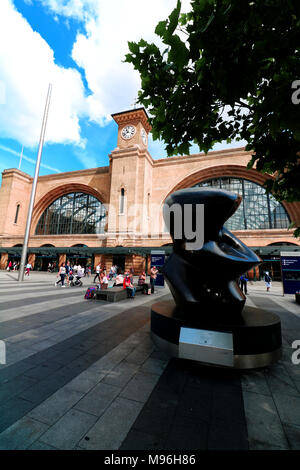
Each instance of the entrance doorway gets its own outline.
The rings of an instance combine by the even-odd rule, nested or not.
[[[116,265],[118,269],[118,273],[120,272],[124,273],[125,269],[125,255],[114,255],[113,258],[113,265]]]

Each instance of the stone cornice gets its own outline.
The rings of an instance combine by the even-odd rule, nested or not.
[[[150,132],[152,128],[148,120],[148,117],[146,112],[144,108],[138,108],[136,109],[130,110],[118,113],[113,114],[111,115],[119,127],[124,125],[130,122],[130,123],[134,124],[135,123],[141,122],[143,126],[147,133],[149,133]]]
[[[217,151],[211,151],[206,154],[204,153],[194,154],[182,156],[166,157],[162,159],[154,160],[154,167],[164,166],[169,165],[181,163],[182,164],[186,164],[187,162],[191,163],[198,160],[204,161],[209,160],[213,157],[219,158],[223,158],[234,157],[234,158],[241,157],[251,157],[253,153],[248,151],[247,153],[243,148],[238,148],[236,149],[228,149]]]

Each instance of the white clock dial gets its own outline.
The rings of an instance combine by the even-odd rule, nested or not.
[[[147,135],[144,129],[142,127],[141,132],[141,134],[142,140],[145,146],[147,145]]]
[[[122,137],[127,140],[131,139],[135,134],[136,133],[136,129],[135,127],[131,125],[128,125],[124,127],[121,132]]]

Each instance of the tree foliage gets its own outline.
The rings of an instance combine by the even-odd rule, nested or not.
[[[273,179],[267,179],[266,187],[278,200],[300,201],[300,14],[300,0],[192,0],[190,13],[181,14],[181,2],[178,0],[177,5],[168,18],[157,25],[155,32],[160,37],[163,48],[142,40],[137,43],[129,42],[129,52],[126,56],[126,61],[132,64],[140,73],[141,81],[138,102],[145,106],[151,116],[153,138],[165,140],[168,155],[188,154],[192,142],[197,143],[200,149],[206,153],[218,142],[244,139],[247,143],[246,149],[254,153],[248,167],[273,175]]]

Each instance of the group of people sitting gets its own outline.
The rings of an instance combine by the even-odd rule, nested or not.
[[[133,283],[133,270],[130,272],[126,272],[123,274],[120,272],[113,276],[115,280],[112,287],[122,287],[127,290],[127,297],[131,299],[135,298],[136,288]],[[154,288],[156,276],[158,271],[155,266],[152,266],[150,274],[150,284],[146,282],[146,275],[144,271],[140,276],[138,280],[138,285],[143,287],[143,293],[148,295],[154,292]],[[100,289],[107,289],[109,280],[104,270],[97,266],[96,273],[94,280],[95,281],[98,276],[99,282],[96,286]]]

